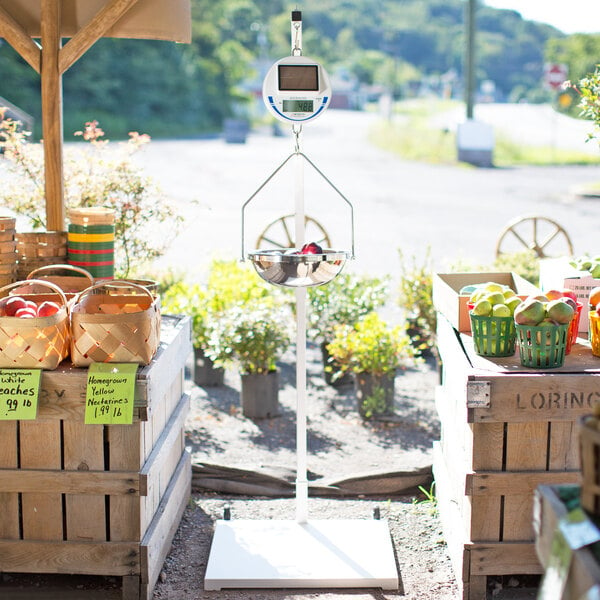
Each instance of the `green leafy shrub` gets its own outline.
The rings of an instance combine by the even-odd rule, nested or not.
[[[285,306],[272,297],[264,297],[251,303],[242,303],[229,308],[221,315],[219,326],[211,331],[211,347],[222,347],[221,356],[228,356],[225,360],[214,361],[226,364],[233,361],[237,363],[242,374],[259,373],[267,373],[276,369],[276,364],[291,343],[290,315]]]
[[[399,368],[415,362],[415,354],[409,338],[406,334],[404,329],[401,325],[390,327],[376,312],[371,312],[363,317],[353,325],[344,324],[335,326],[333,340],[326,346],[329,352],[339,366],[342,372],[362,373],[366,372],[375,375],[381,375],[393,373]]]
[[[388,283],[386,279],[374,278],[342,273],[326,285],[308,288],[309,311],[307,315],[308,337],[318,342],[330,342],[333,338],[335,327],[340,324],[353,325],[362,317],[385,304],[389,294]]]

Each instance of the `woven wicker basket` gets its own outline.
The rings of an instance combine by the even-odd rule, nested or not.
[[[54,315],[45,317],[23,318],[12,316],[0,316],[0,368],[31,368],[53,370],[68,356],[70,341],[70,331],[67,299],[61,289],[53,283],[40,280],[29,280],[29,282],[18,281],[0,288],[0,296],[5,298],[13,288],[26,289],[26,283],[38,287],[44,286],[51,292],[46,299],[51,299],[60,305],[60,309]]]
[[[75,299],[71,316],[72,339],[71,346],[71,358],[74,366],[87,366],[94,362],[149,364],[156,352],[160,342],[160,314],[159,301],[144,287],[128,282],[117,281],[96,283],[80,293]],[[122,294],[116,294],[114,287],[122,287]],[[109,285],[112,293],[106,292]]]
[[[58,264],[56,265],[49,265],[36,269],[29,273],[26,279],[38,279],[52,282],[57,285],[67,294],[76,294],[95,284],[94,279],[88,271],[82,268],[67,264]]]

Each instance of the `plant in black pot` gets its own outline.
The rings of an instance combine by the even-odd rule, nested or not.
[[[232,361],[238,366],[241,377],[241,399],[243,415],[252,418],[274,417],[278,414],[279,371],[276,364],[291,343],[291,318],[288,308],[275,297],[265,297],[250,303],[244,303],[231,307],[223,313],[218,326],[213,332],[219,343],[230,353],[226,362]]]
[[[326,348],[333,339],[336,326],[341,325],[353,326],[361,317],[384,305],[389,293],[387,280],[356,275],[342,273],[326,285],[308,288],[309,309],[307,313],[307,333],[309,338],[320,345],[323,357],[325,381],[331,385],[341,385],[352,382],[351,374],[342,372]]]
[[[339,366],[342,372],[349,372],[353,374],[357,397],[359,414],[365,418],[394,414],[394,383],[398,369],[416,363],[415,351],[402,325],[390,326],[376,313],[372,312],[362,318],[352,326],[348,325],[340,325],[335,328],[332,342],[328,344],[328,350]]]

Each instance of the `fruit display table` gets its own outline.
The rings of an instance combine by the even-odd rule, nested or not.
[[[122,577],[123,600],[149,599],[189,497],[191,481],[190,458],[184,447],[184,426],[190,399],[184,391],[184,366],[192,350],[190,318],[163,315],[161,322],[161,345],[150,365],[137,369],[133,423],[129,425],[84,424],[87,369],[74,367],[66,360],[56,370],[42,372],[37,419],[28,421],[0,421],[0,572],[101,575]]]
[[[458,332],[440,312],[438,316],[438,346],[442,365],[441,384],[436,391],[436,407],[441,421],[441,438],[434,446],[434,472],[440,516],[454,569],[465,600],[484,599],[488,576],[528,574],[541,574],[543,570],[535,551],[532,517],[534,492],[537,486],[579,483],[578,421],[581,415],[592,413],[592,404],[600,398],[600,359],[592,355],[586,341],[579,338],[561,368],[537,369],[521,367],[518,352],[507,358],[484,358],[474,353],[471,334]]]

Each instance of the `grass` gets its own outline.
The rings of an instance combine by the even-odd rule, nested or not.
[[[383,120],[374,126],[369,135],[369,140],[378,147],[397,154],[405,159],[436,164],[458,164],[455,132],[444,129],[437,129],[430,124],[433,116],[461,105],[457,102],[438,100],[403,101],[395,105],[393,121]],[[561,165],[600,165],[600,157],[579,152],[555,148],[551,146],[527,146],[513,141],[499,132],[495,132],[495,143],[493,151],[493,162],[496,167],[506,167],[530,165],[538,166]]]

